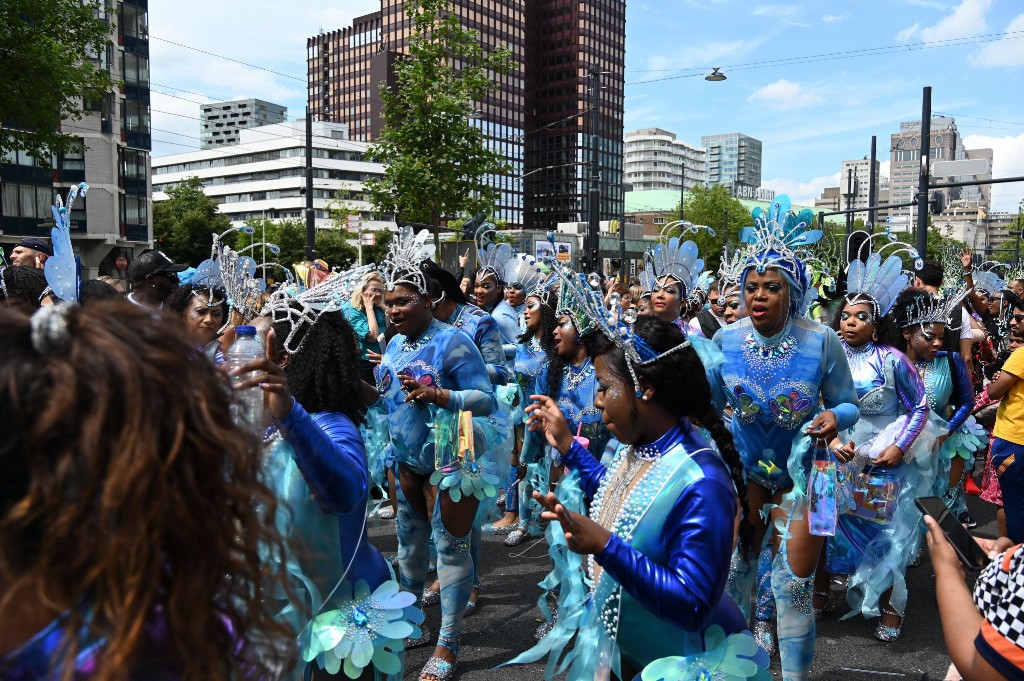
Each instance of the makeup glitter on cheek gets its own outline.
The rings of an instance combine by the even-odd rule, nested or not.
[[[200,319],[201,315],[196,311],[194,309],[190,309],[188,315],[189,313],[189,318],[192,320],[196,320]]]

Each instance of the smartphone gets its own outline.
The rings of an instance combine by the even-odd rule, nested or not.
[[[920,497],[914,501],[923,514],[928,515],[935,519],[943,533],[954,549],[964,567],[969,570],[976,571],[981,569],[988,565],[990,561],[988,556],[939,497]]]

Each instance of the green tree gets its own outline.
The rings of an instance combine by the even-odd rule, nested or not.
[[[722,247],[726,243],[736,246],[740,229],[751,224],[751,215],[741,201],[732,197],[727,187],[723,185],[715,185],[708,187],[700,185],[686,192],[684,216],[685,220],[694,224],[708,226],[716,232],[713,236],[705,230],[687,234],[684,238],[695,242],[705,263],[705,270],[716,272],[721,259]],[[681,230],[677,227],[667,231],[665,236],[677,236]],[[728,225],[725,225],[726,210],[728,213]]]
[[[154,204],[154,244],[176,261],[195,266],[210,256],[213,235],[231,229],[230,219],[220,213],[216,202],[204,194],[204,186],[198,177],[189,177],[178,186],[167,191],[168,199]]]
[[[305,222],[300,219],[285,219],[276,221],[256,219],[247,223],[256,230],[252,236],[241,235],[236,246],[241,247],[249,243],[257,243],[264,240],[280,248],[280,253],[276,255],[267,254],[267,261],[275,262],[291,270],[293,265],[302,262],[305,258]],[[342,230],[330,229],[318,229],[315,236],[315,245],[318,259],[324,260],[331,267],[346,269],[356,261],[356,248],[347,242],[348,234]],[[279,270],[275,272],[267,272],[267,276],[278,280],[283,276]],[[252,254],[257,261],[262,260],[262,251],[257,247]]]
[[[38,160],[43,167],[49,167],[53,155],[69,152],[81,143],[72,128],[66,133],[61,131],[61,121],[79,121],[87,112],[87,102],[93,102],[117,85],[100,61],[106,58],[110,27],[104,16],[114,3],[104,0],[6,0],[0,4],[0,144],[0,152],[22,151]]]
[[[450,11],[450,0],[416,0],[406,3],[406,13],[413,25],[407,52],[395,64],[395,89],[381,85],[384,126],[378,142],[369,151],[366,159],[384,164],[384,176],[363,182],[377,213],[395,213],[402,221],[435,225],[444,217],[491,212],[500,194],[485,181],[486,176],[506,174],[510,169],[500,155],[487,147],[482,130],[470,122],[477,102],[482,102],[498,87],[496,75],[506,75],[513,63],[510,51],[504,45],[488,51],[482,44],[476,32],[463,27],[458,16]]]

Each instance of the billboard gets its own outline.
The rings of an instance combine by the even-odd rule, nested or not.
[[[554,258],[559,262],[571,262],[572,256],[572,242],[556,241],[552,243],[547,241],[537,241],[535,244],[535,258],[540,259]]]

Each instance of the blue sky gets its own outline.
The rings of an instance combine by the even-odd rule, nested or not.
[[[954,115],[968,147],[993,147],[995,176],[1024,175],[1024,22],[1024,5],[1018,0],[853,0],[843,3],[822,0],[785,4],[761,4],[747,0],[631,0],[627,5],[626,130],[660,126],[697,145],[701,135],[741,131],[764,141],[763,184],[802,202],[815,198],[824,186],[837,184],[841,161],[868,155],[871,134],[879,137],[879,156],[886,174],[889,138],[901,121],[920,118],[922,86],[933,86],[933,111]],[[299,118],[305,101],[305,38],[320,29],[333,30],[380,6],[378,0],[208,2],[180,0],[150,4],[154,155],[176,153],[198,147],[198,103],[217,98],[259,97],[286,105]],[[994,209],[1015,211],[1024,193],[1024,184],[994,185]],[[182,43],[279,72],[270,73],[181,48],[166,41]],[[729,76],[725,82],[706,82],[702,75],[717,65]]]

